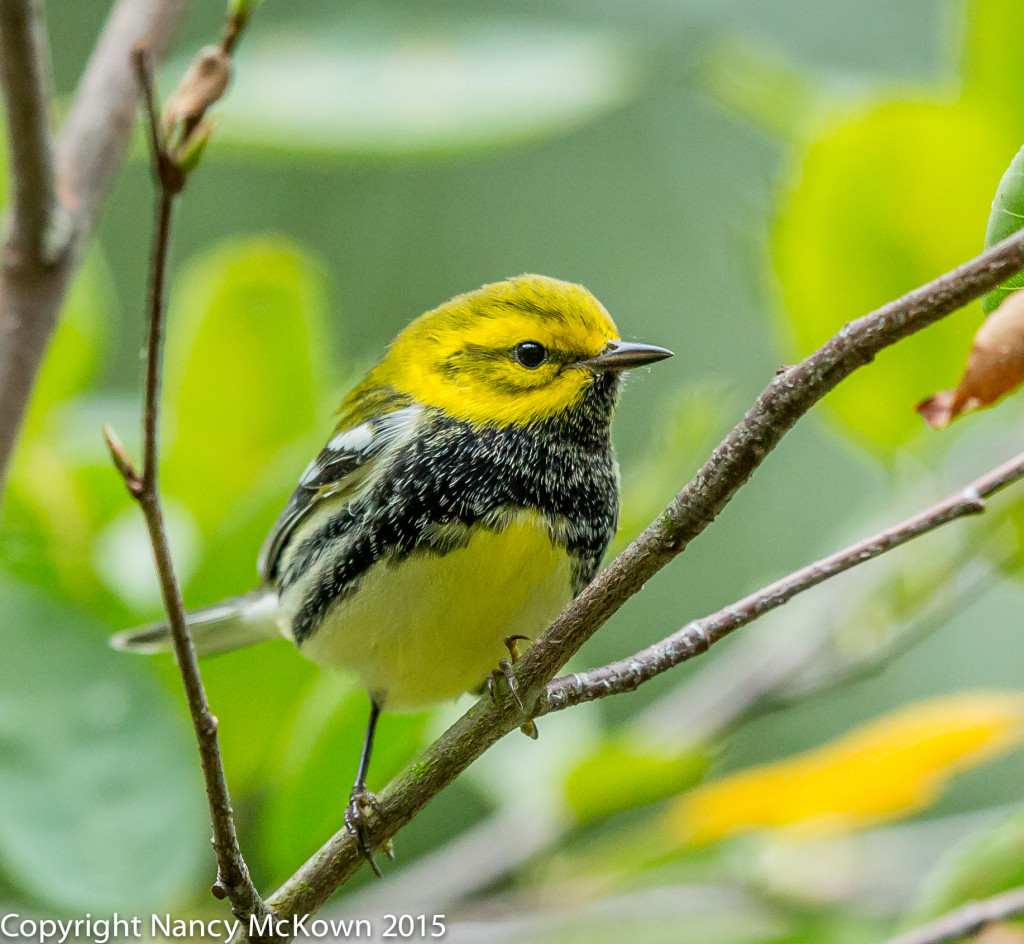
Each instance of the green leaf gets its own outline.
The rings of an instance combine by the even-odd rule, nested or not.
[[[302,442],[281,449],[280,453],[258,472],[251,491],[237,501],[218,529],[206,536],[203,559],[195,574],[187,583],[186,596],[191,607],[214,603],[225,595],[250,589],[257,583],[256,558],[270,529],[295,487],[302,470],[318,447]],[[316,438],[320,444],[329,436],[325,428]],[[322,412],[327,416],[329,411],[325,408]]]
[[[101,518],[95,514],[96,496],[80,478],[81,468],[102,450],[99,416],[91,430],[78,409],[88,399],[83,393],[94,383],[107,339],[103,327],[116,312],[109,274],[102,257],[94,250],[79,269],[39,375],[14,458],[5,503],[3,531],[4,558],[22,580],[59,587],[78,601],[88,595],[92,577],[90,564],[92,536]],[[122,501],[126,498],[122,485],[111,470],[111,479]]]
[[[710,764],[710,757],[706,751],[694,749],[673,752],[638,743],[632,738],[608,738],[596,752],[577,765],[568,775],[565,786],[567,801],[580,822],[588,822],[616,812],[651,804],[684,791],[699,782]]]
[[[923,884],[918,901],[903,923],[909,927],[922,923],[970,901],[985,898],[1024,884],[1024,809],[1020,809],[999,825],[961,843],[942,858]]]
[[[196,757],[185,718],[175,713],[141,662],[109,650],[102,629],[53,603],[9,585],[0,585],[4,616],[0,639],[4,655],[0,663],[0,840],[0,855],[6,875],[34,898],[67,908],[140,912],[162,906],[191,881],[204,864],[214,869],[207,842],[206,811]]]
[[[325,423],[322,408],[325,379],[330,366],[325,282],[322,270],[300,248],[284,240],[265,238],[226,243],[192,263],[174,288],[169,316],[166,398],[169,415],[168,453],[164,464],[166,491],[186,503],[205,534],[218,527],[237,500],[251,502],[254,483],[283,446],[306,437]]]
[[[164,466],[167,495],[187,506],[202,532],[200,561],[185,588],[186,603],[191,609],[250,589],[257,584],[256,559],[261,544],[309,458],[328,436],[331,410],[326,404],[327,377],[332,372],[324,273],[294,243],[266,238],[229,242],[193,261],[175,288],[169,319],[167,398],[171,412],[169,454]],[[221,736],[226,770],[239,791],[265,782],[274,756],[264,745],[275,743],[316,670],[283,642],[224,655],[204,662],[204,673],[214,709],[222,721]],[[179,686],[172,663],[160,666],[172,691]]]
[[[285,32],[248,37],[238,52],[238,81],[218,113],[224,118],[217,134],[218,152],[232,144],[250,153],[253,146],[303,153],[318,152],[365,155],[419,155],[499,146],[564,133],[629,100],[634,87],[634,64],[623,40],[613,35],[545,23],[536,27],[515,22],[455,25],[446,21],[442,27],[399,31],[382,22],[369,29],[351,23],[340,36]],[[182,61],[168,66],[171,74],[181,74]]]
[[[322,844],[324,838],[341,828],[351,785],[354,780],[370,707],[366,694],[349,679],[325,674],[313,685],[285,733],[275,764],[280,778],[273,784],[261,815],[258,833],[263,864],[269,869],[272,881],[282,880]],[[379,721],[369,776],[369,788],[381,789],[411,758],[422,742],[427,714],[402,715],[384,712]]]
[[[985,248],[990,247],[1019,230],[1024,223],[1024,148],[1020,148],[1000,180],[993,202],[985,236]],[[991,314],[1011,292],[1024,286],[1024,273],[1018,273],[984,296],[982,300],[983,311]]]
[[[948,105],[925,101],[897,101],[838,111],[791,167],[773,238],[772,254],[781,289],[779,328],[785,341],[784,358],[790,361],[806,355],[842,328],[844,324],[977,254],[993,180],[1000,174],[1020,123],[1012,114],[997,122],[989,112],[964,104]],[[828,411],[844,430],[885,458],[925,428],[912,409],[915,403],[958,377],[981,311],[959,313],[880,355],[876,361],[854,374],[824,400]],[[939,155],[935,141],[945,142]]]

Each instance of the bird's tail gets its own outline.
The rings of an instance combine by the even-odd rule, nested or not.
[[[197,654],[202,656],[236,649],[280,636],[276,615],[278,602],[276,592],[263,588],[188,614],[187,619]],[[155,624],[122,632],[111,637],[110,644],[113,648],[144,654],[171,651],[173,647],[170,627],[166,624]]]

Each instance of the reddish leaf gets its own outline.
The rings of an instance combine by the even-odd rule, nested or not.
[[[1017,291],[1007,297],[995,312],[988,317],[976,333],[963,376],[956,389],[938,392],[917,405],[916,409],[933,429],[943,428],[963,413],[991,405],[1024,384],[1024,292]]]

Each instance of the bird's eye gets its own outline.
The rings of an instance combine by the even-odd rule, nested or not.
[[[548,354],[544,346],[537,341],[524,341],[516,345],[513,350],[513,356],[517,363],[528,369],[536,369],[547,360]]]

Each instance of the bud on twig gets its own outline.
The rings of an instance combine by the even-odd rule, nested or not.
[[[123,478],[127,487],[132,494],[137,496],[141,488],[142,483],[139,475],[135,468],[133,463],[122,443],[110,424],[104,424],[102,432],[113,463]]]
[[[228,54],[232,52],[239,37],[247,25],[254,11],[260,0],[228,0],[228,14],[227,23],[221,46],[224,52]]]
[[[227,87],[231,76],[231,57],[219,46],[209,45],[200,50],[183,77],[177,89],[165,106],[163,117],[164,126],[169,131],[179,123],[187,125],[199,122],[208,108],[221,98]]]
[[[228,15],[233,19],[242,21],[243,23],[251,17],[260,0],[229,0],[228,7]]]

